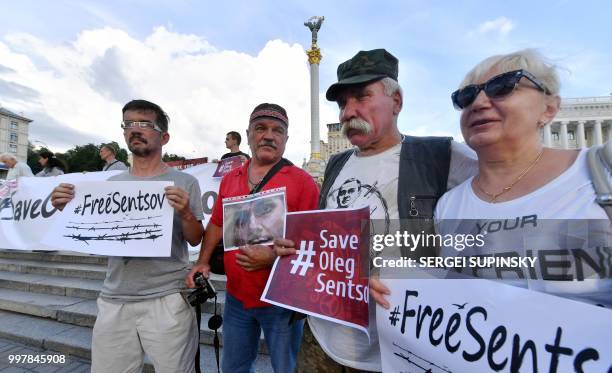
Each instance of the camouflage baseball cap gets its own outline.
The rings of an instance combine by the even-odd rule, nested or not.
[[[398,77],[398,59],[384,49],[377,49],[368,51],[360,51],[352,58],[339,65],[337,72],[338,82],[330,86],[326,93],[326,98],[330,101],[336,101],[339,91],[346,86],[370,82],[378,80],[387,77],[397,81]]]

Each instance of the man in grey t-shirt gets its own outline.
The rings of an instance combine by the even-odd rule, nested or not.
[[[199,341],[195,313],[181,294],[189,267],[187,244],[198,245],[203,235],[201,194],[197,180],[192,176],[170,168],[162,162],[162,146],[169,142],[168,117],[158,105],[144,100],[134,100],[124,105],[122,126],[126,142],[133,155],[133,165],[129,171],[113,176],[108,180],[173,181],[175,186],[165,187],[167,200],[174,210],[171,256],[166,258],[144,258],[110,257],[103,287],[97,303],[98,313],[92,336],[92,372],[142,371],[144,353],[150,358],[157,372],[193,372],[195,355]],[[61,184],[53,190],[51,198],[53,206],[61,210],[74,196],[74,184]]]

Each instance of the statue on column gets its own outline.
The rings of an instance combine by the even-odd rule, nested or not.
[[[311,30],[312,36],[312,46],[316,46],[317,44],[317,34],[324,20],[324,16],[312,16],[303,24],[306,26]]]

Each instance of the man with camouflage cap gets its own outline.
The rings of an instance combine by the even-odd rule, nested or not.
[[[460,183],[476,172],[475,156],[466,146],[453,142],[451,138],[435,137],[416,137],[401,135],[397,125],[397,120],[403,104],[403,94],[398,82],[398,60],[383,48],[369,51],[361,51],[338,67],[338,81],[327,90],[326,99],[338,102],[343,133],[357,148],[332,156],[327,165],[318,208],[344,208],[338,195],[343,189],[343,184],[350,180],[359,185],[361,192],[351,204],[353,208],[369,206],[373,221],[385,222],[382,229],[388,230],[402,219],[432,217],[436,201],[446,190]],[[375,303],[370,301],[370,341],[364,332],[309,315],[307,325],[304,329],[304,338],[298,359],[298,372],[324,371],[329,372],[365,371],[382,371],[376,324]],[[282,255],[294,253],[295,243],[287,240],[275,241],[277,254]],[[375,300],[381,289],[379,281],[371,280],[370,293]]]

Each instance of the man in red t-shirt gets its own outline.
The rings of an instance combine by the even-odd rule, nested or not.
[[[276,256],[271,247],[263,245],[246,245],[237,250],[225,252],[224,263],[227,279],[227,293],[224,311],[222,370],[226,372],[239,372],[250,371],[257,354],[260,335],[262,329],[275,372],[293,372],[302,335],[303,321],[289,323],[293,311],[259,301]],[[247,135],[253,158],[241,167],[233,170],[223,177],[210,222],[207,226],[203,246],[198,260],[186,278],[188,287],[194,287],[193,275],[200,271],[207,278],[210,270],[209,260],[215,247],[223,236],[223,219],[222,202],[224,198],[247,195],[261,184],[265,176],[282,158],[288,138],[288,119],[285,109],[275,104],[264,103],[257,106],[251,113]],[[310,175],[289,162],[271,177],[261,190],[286,187],[287,212],[316,209],[319,195],[318,188]]]

